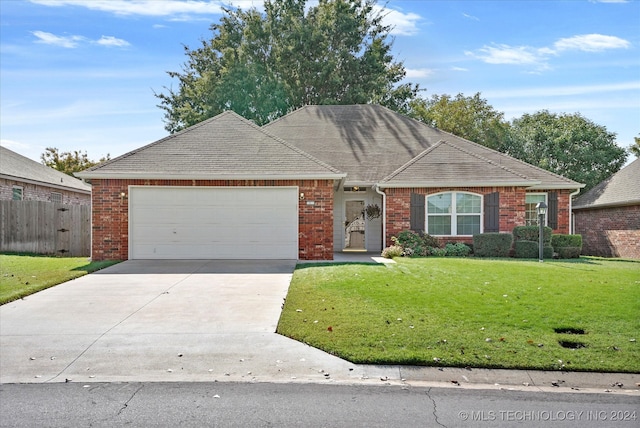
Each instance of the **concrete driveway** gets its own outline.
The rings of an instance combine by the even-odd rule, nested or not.
[[[153,381],[183,381],[242,380],[287,381],[300,378],[323,379],[326,373],[339,371],[349,377],[355,376],[352,364],[274,333],[296,261],[165,261],[128,261],[49,289],[0,307],[0,383],[29,382]]]

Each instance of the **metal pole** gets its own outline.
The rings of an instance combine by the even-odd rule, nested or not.
[[[544,237],[544,225],[543,221],[544,217],[544,214],[540,213],[539,216],[539,262],[543,263]]]

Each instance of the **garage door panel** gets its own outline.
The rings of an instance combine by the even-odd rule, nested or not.
[[[297,259],[298,246],[297,227],[297,188],[289,187],[240,188],[170,187],[132,187],[130,191],[130,259],[141,259],[220,258],[224,259],[247,258]]]

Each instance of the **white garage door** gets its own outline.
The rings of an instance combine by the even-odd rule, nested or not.
[[[298,259],[298,189],[293,187],[215,187],[130,187],[129,198],[129,259]]]

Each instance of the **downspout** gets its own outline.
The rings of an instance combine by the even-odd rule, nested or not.
[[[581,189],[580,188],[575,191],[575,192],[570,194],[569,209],[570,207],[569,213],[570,211],[570,225],[569,234],[573,234],[574,230],[574,218],[572,205],[573,199],[573,197],[579,194]]]
[[[386,242],[386,193],[380,190],[378,184],[375,184],[373,187],[376,193],[380,194],[382,197],[382,206],[383,204],[382,211],[382,248],[383,250],[387,247]]]

